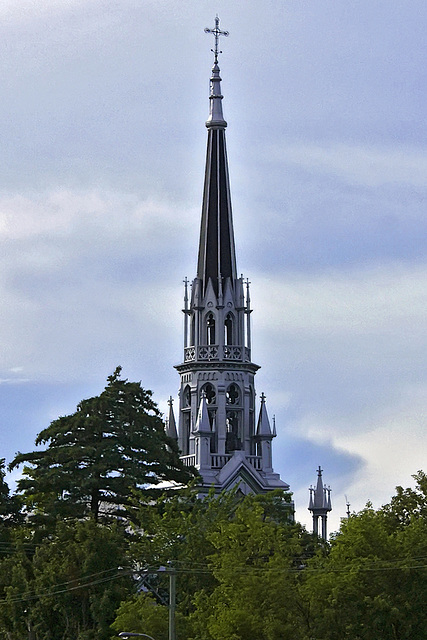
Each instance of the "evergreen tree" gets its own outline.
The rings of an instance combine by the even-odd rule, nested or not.
[[[6,472],[5,469],[5,460],[3,457],[0,461],[0,538],[2,538],[5,534],[7,538],[7,530],[21,521],[21,515],[20,511],[21,507],[20,501],[17,496],[10,494],[9,487],[5,479]]]
[[[130,518],[131,495],[133,491],[144,490],[154,495],[156,485],[163,481],[171,481],[185,485],[194,474],[181,463],[176,442],[166,436],[159,410],[153,401],[151,392],[143,389],[140,383],[120,379],[120,366],[108,379],[108,384],[100,395],[80,402],[75,413],[57,419],[37,436],[36,445],[47,444],[47,449],[16,455],[10,469],[24,463],[23,476],[18,482],[18,490],[22,495],[28,512],[33,520],[40,516],[51,518],[82,518],[91,513],[96,521],[120,517]]]

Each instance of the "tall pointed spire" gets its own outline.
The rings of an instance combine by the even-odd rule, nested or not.
[[[208,136],[205,177],[199,249],[197,277],[202,281],[202,291],[205,292],[210,278],[215,292],[218,293],[218,283],[224,284],[228,278],[233,286],[237,276],[231,203],[225,135],[226,122],[223,118],[220,70],[218,64],[218,40],[220,35],[228,35],[228,32],[219,30],[219,19],[217,15],[214,29],[204,29],[208,33],[213,33],[215,37],[214,62],[210,83],[210,110],[206,125],[208,129]]]
[[[204,30],[215,36],[214,61],[210,83],[207,151],[197,274],[188,290],[188,281],[184,280],[184,359],[176,368],[181,377],[178,440],[184,464],[196,467],[201,479],[198,488],[203,495],[213,487],[219,492],[238,485],[241,492],[262,493],[280,488],[286,491],[290,488],[273,469],[271,445],[275,432],[271,431],[263,395],[261,400],[260,419],[256,429],[255,375],[259,367],[251,359],[251,342],[249,280],[246,281],[246,298],[243,276],[237,276],[228,167],[225,137],[226,124],[222,110],[221,78],[218,64],[219,38],[229,34],[219,28],[219,18],[215,17],[215,28]]]

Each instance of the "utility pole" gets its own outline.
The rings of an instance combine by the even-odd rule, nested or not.
[[[168,640],[176,640],[175,618],[176,604],[176,571],[173,567],[171,562],[168,562],[168,567],[161,566],[158,570],[152,569],[141,571],[141,575],[146,576],[155,575],[162,573],[169,575],[169,603],[166,598],[163,598],[160,592],[147,582],[142,581],[142,583],[147,590],[151,591],[163,606],[168,606],[169,620],[169,631]],[[120,637],[130,637],[136,635],[126,632],[122,632]]]
[[[176,640],[175,620],[176,598],[176,573],[170,562],[168,571],[169,575],[169,640]]]

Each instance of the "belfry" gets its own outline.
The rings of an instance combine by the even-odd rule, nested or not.
[[[214,61],[210,82],[207,151],[197,273],[191,284],[185,279],[184,302],[184,361],[175,367],[180,375],[179,416],[177,432],[171,398],[168,425],[168,435],[177,438],[184,462],[197,468],[202,479],[200,493],[206,492],[213,486],[217,492],[237,486],[242,493],[261,493],[276,489],[288,490],[289,486],[274,472],[272,464],[272,441],[276,435],[275,426],[270,424],[264,393],[260,398],[260,405],[257,411],[254,379],[259,366],[251,360],[251,311],[249,282],[237,274],[225,132],[227,124],[223,117],[220,70],[218,65],[219,37],[229,33],[220,30],[217,16],[214,29],[204,29],[215,36]]]

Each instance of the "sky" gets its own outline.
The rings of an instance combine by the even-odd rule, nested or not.
[[[221,39],[221,70],[238,268],[252,282],[252,358],[261,368],[256,377],[257,393],[265,392],[270,419],[275,414],[274,468],[292,487],[299,521],[309,524],[308,489],[320,464],[332,493],[331,530],[337,530],[348,501],[355,512],[371,501],[376,508],[390,500],[396,485],[413,486],[412,474],[427,467],[427,290],[427,133],[426,0],[347,0],[235,0],[131,0],[1,0],[0,11],[0,456],[10,462],[17,451],[32,451],[36,435],[56,417],[72,413],[80,400],[99,393],[118,364],[128,380],[140,380],[165,412],[169,395],[176,397],[180,381],[174,368],[183,358],[182,279],[195,277],[204,169],[212,38],[204,33],[218,15],[231,36]]]

